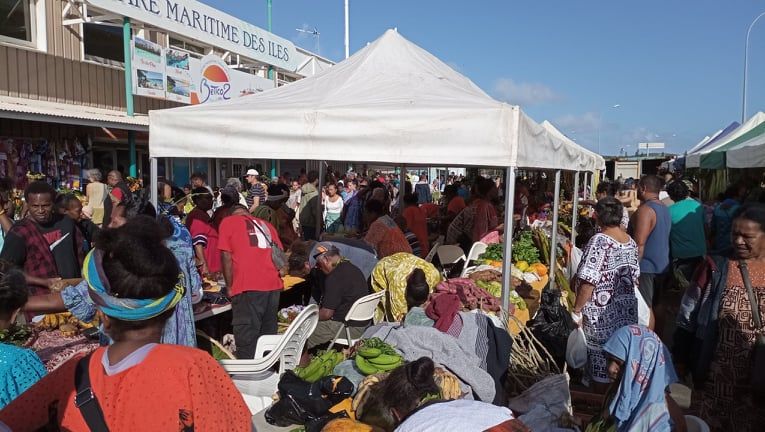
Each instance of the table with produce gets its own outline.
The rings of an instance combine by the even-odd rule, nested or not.
[[[88,323],[80,321],[70,313],[65,313],[49,314],[38,317],[30,324],[15,324],[5,330],[0,331],[0,342],[12,344],[35,351],[42,361],[48,371],[52,371],[76,355],[90,353],[99,346],[98,319]]]

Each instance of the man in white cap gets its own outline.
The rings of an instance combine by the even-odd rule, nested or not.
[[[265,203],[266,197],[266,187],[260,182],[258,170],[253,169],[249,169],[246,173],[246,179],[250,186],[246,200],[249,211],[252,214],[259,205]]]

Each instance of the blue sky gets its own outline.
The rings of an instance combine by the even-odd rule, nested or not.
[[[565,133],[590,149],[597,150],[599,129],[602,153],[616,154],[623,148],[632,154],[638,142],[651,141],[665,142],[669,152],[684,152],[706,136],[741,118],[744,45],[747,27],[757,15],[765,10],[765,1],[743,0],[644,0],[639,2],[567,0],[505,1],[398,0],[351,0],[351,54],[380,36],[386,29],[396,27],[402,35],[452,65],[495,98],[518,104],[538,122],[548,118]],[[317,29],[320,33],[320,54],[337,62],[343,59],[343,0],[273,0],[273,32],[313,52],[317,47],[315,37],[298,32],[297,28]],[[765,110],[765,17],[752,29],[749,52],[748,115]],[[201,0],[206,3],[259,26],[266,28],[266,0]]]

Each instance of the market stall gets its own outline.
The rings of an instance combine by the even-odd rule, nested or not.
[[[725,154],[727,168],[761,168],[765,167],[765,127],[760,128],[760,133],[753,137],[738,144],[734,144]]]
[[[759,112],[741,125],[727,134],[709,142],[701,148],[686,156],[685,164],[686,168],[717,169],[723,169],[726,167],[725,160],[725,152],[734,147],[765,132],[765,113]]]
[[[494,100],[469,80],[421,48],[408,41],[392,29],[345,61],[317,75],[286,86],[225,102],[150,112],[150,155],[152,159],[152,183],[157,179],[156,157],[226,157],[237,158],[255,156],[273,159],[354,160],[373,163],[436,165],[454,165],[507,168],[506,209],[513,206],[516,167],[557,170],[594,171],[602,168],[603,160],[575,144],[559,139],[514,106]],[[507,303],[510,283],[509,278],[505,278],[503,296]],[[512,233],[512,211],[505,219],[505,228]]]

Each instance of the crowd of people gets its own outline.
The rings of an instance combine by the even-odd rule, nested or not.
[[[203,297],[202,282],[223,280],[232,311],[231,325],[238,359],[254,358],[258,337],[277,333],[277,316],[287,274],[302,280],[290,289],[300,293],[300,302],[319,305],[319,323],[307,342],[304,360],[333,340],[342,326],[348,326],[351,338],[359,338],[372,321],[346,322],[346,315],[355,301],[373,292],[386,291],[375,321],[399,322],[451,334],[458,306],[429,302],[432,291],[444,277],[431,253],[436,244],[458,245],[467,252],[476,241],[502,234],[505,210],[523,223],[545,217],[553,200],[543,184],[517,182],[513,209],[504,209],[501,178],[447,176],[429,181],[426,173],[410,173],[403,185],[396,174],[329,173],[320,184],[317,171],[265,179],[253,168],[213,189],[202,174],[193,174],[184,188],[160,180],[157,209],[149,202],[147,190],[134,192],[119,172],[90,172],[84,197],[58,193],[47,182],[32,182],[24,189],[24,209],[17,213],[10,198],[11,185],[0,181],[0,330],[9,328],[23,313],[28,321],[35,315],[68,311],[85,323],[100,317],[102,349],[75,358],[48,374],[34,352],[0,343],[4,387],[0,387],[0,421],[13,430],[35,430],[55,423],[69,430],[85,430],[105,422],[112,429],[250,430],[250,413],[230,378],[210,356],[196,349],[194,309]],[[749,188],[736,184],[712,206],[700,203],[693,181],[645,176],[637,181],[601,182],[596,189],[593,218],[582,220],[571,256],[576,297],[571,315],[586,337],[587,359],[583,382],[607,397],[603,412],[587,430],[686,430],[682,412],[671,397],[669,385],[679,382],[693,383],[697,413],[715,429],[755,430],[765,416],[762,392],[753,386],[752,356],[765,333],[761,322],[765,305],[765,208]],[[469,427],[494,430],[523,430],[510,410],[479,401],[444,401],[434,396],[433,359],[421,358],[395,370],[375,391],[362,420],[383,430],[433,430],[454,427],[455,415]],[[445,324],[443,307],[454,308]],[[99,415],[86,408],[95,401]]]

